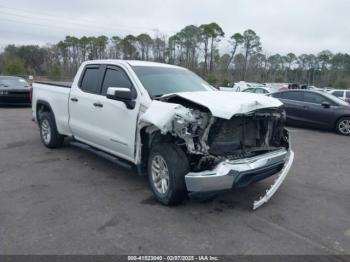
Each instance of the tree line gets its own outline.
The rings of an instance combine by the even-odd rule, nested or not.
[[[0,55],[0,74],[45,76],[55,80],[68,80],[72,78],[81,63],[86,60],[97,59],[129,59],[162,62],[186,67],[200,75],[212,84],[217,86],[224,85],[241,80],[255,82],[284,82],[305,84],[319,86],[332,86],[340,88],[350,88],[350,55],[345,53],[333,53],[327,50],[321,52],[317,54],[302,54],[298,56],[291,52],[285,55],[278,54],[268,55],[263,51],[260,37],[251,29],[236,33],[231,36],[226,36],[222,28],[216,23],[211,23],[198,26],[194,25],[187,26],[172,36],[168,37],[157,31],[154,36],[144,33],[137,35],[115,36],[109,37],[102,35],[97,37],[93,36],[87,37],[66,36],[64,40],[52,45],[41,46],[31,45],[16,46],[8,45]],[[221,41],[228,41],[230,48],[229,52],[223,52],[220,48]]]

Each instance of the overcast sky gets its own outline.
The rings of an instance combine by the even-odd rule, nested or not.
[[[0,49],[9,44],[37,44],[56,43],[67,35],[81,36],[86,35],[99,35],[103,34],[109,36],[117,35],[136,34],[143,32],[154,34],[154,30],[157,29],[169,36],[189,24],[200,25],[205,23],[216,22],[222,27],[228,37],[237,32],[242,32],[246,29],[253,29],[261,38],[263,49],[267,54],[293,52],[297,54],[306,53],[316,53],[327,49],[333,52],[345,52],[350,53],[350,0],[101,0],[97,1],[79,0],[61,0],[57,1],[43,0],[0,0]],[[221,48],[226,50],[229,45],[226,39],[221,42]]]

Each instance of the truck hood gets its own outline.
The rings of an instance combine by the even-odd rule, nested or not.
[[[240,114],[244,114],[253,111],[266,108],[274,108],[282,106],[282,103],[277,99],[259,94],[255,94],[238,92],[209,91],[208,91],[201,91],[197,92],[186,92],[173,94],[173,96],[177,96],[187,100],[191,101],[207,108],[208,108],[212,115],[219,118],[227,119],[231,119],[233,115]]]
[[[282,103],[278,100],[274,98],[262,95],[246,93],[227,92],[217,91],[203,91],[198,92],[188,92],[171,94],[162,97],[161,101],[153,100],[150,105],[139,118],[140,128],[152,124],[165,133],[172,129],[171,122],[174,119],[175,115],[181,115],[186,118],[191,115],[188,108],[185,107],[186,101],[192,102],[202,106],[208,109],[214,117],[225,119],[230,119],[237,114],[244,114],[261,109],[268,108],[276,108],[282,106]],[[174,98],[179,98],[184,100],[183,106],[179,100]]]

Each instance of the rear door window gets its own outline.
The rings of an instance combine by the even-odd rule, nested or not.
[[[323,104],[321,103],[326,101],[328,102],[330,101],[326,98],[319,94],[309,92],[305,92],[304,95],[304,101],[310,103],[319,104]]]
[[[346,94],[346,98],[350,98],[350,91],[347,91]]]
[[[332,94],[337,97],[342,98],[343,98],[344,92],[342,91],[334,91]]]
[[[100,92],[100,67],[98,66],[89,66],[85,69],[83,77],[81,81],[80,88],[85,92],[95,94],[99,94]]]

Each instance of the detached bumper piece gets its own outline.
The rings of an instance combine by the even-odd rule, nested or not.
[[[294,159],[294,153],[290,150],[282,149],[255,157],[245,159],[229,161],[229,160],[219,163],[214,169],[200,172],[190,172],[185,177],[186,184],[188,192],[199,193],[212,192],[244,187],[273,175],[278,174],[278,178],[270,189],[268,190],[266,195],[259,200],[254,202],[254,210],[264,203],[268,201],[277,190],[287,175]]]
[[[258,200],[253,202],[253,210],[257,209],[258,208],[265,203],[269,201],[272,196],[273,196],[280,186],[289,172],[290,169],[294,160],[294,153],[292,150],[289,155],[288,162],[287,160],[286,164],[279,174],[273,185],[267,190],[265,195],[259,198],[261,199]]]

